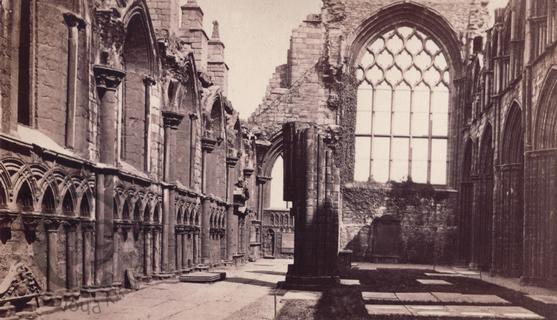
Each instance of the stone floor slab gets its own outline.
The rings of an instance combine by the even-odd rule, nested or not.
[[[397,302],[399,301],[395,293],[389,292],[362,292],[362,297],[364,301],[383,302]]]
[[[431,292],[440,301],[444,303],[472,304],[483,305],[506,305],[511,304],[507,301],[497,296],[493,295],[467,294],[456,293],[446,292]]]
[[[462,275],[455,273],[425,273],[426,276],[433,277],[459,277]]]
[[[396,293],[397,298],[403,303],[426,303],[439,302],[439,301],[435,296],[428,292],[404,292],[402,293]]]
[[[301,291],[291,290],[293,291],[288,291],[282,298],[282,300],[319,300],[322,296],[322,292],[312,291]]]
[[[340,283],[341,285],[350,286],[358,286],[360,285],[360,281],[356,279],[340,279]]]
[[[536,301],[549,305],[557,305],[557,296],[543,295],[528,295],[528,297]]]
[[[424,306],[406,305],[406,306],[413,316],[420,317],[433,317],[450,316],[451,314],[445,306],[430,305]]]
[[[417,279],[418,282],[425,285],[451,285],[453,284],[444,280],[432,279]]]
[[[366,305],[365,307],[369,315],[374,316],[412,316],[411,312],[403,305]]]

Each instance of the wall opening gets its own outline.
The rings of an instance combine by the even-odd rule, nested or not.
[[[31,19],[31,8],[32,0],[26,0],[24,1],[20,1],[21,6],[20,10],[19,39],[19,57],[18,90],[18,117],[17,119],[19,123],[29,126],[31,125],[30,86],[31,62],[31,30],[32,26]]]
[[[287,201],[284,201],[284,162],[282,156],[279,156],[275,161],[273,168],[271,172],[270,201],[269,209],[288,209],[291,207],[291,203]]]

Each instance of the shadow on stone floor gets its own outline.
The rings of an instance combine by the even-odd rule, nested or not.
[[[271,282],[254,279],[245,278],[237,277],[228,277],[223,281],[228,282],[238,283],[242,284],[260,286],[264,287],[275,288],[276,286],[276,282]]]
[[[364,270],[357,270],[353,269],[342,276],[346,279],[359,279],[362,285],[353,287],[337,287],[325,290],[319,300],[287,300],[278,315],[277,319],[364,319],[369,319],[361,291],[382,292],[455,292],[473,294],[495,295],[508,301],[515,306],[520,306],[543,316],[548,320],[557,320],[557,310],[549,309],[537,305],[532,300],[522,293],[482,281],[478,278],[462,277],[435,277],[435,279],[441,279],[451,282],[451,286],[423,285],[416,279],[433,279],[424,274],[434,271],[426,270],[392,269]],[[407,319],[396,316],[388,319]]]

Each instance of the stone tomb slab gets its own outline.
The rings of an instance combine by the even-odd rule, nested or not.
[[[322,296],[322,292],[314,291],[302,291],[293,290],[286,292],[286,293],[282,298],[282,300],[312,300],[316,301],[320,299]]]
[[[223,279],[223,277],[222,273],[200,272],[195,272],[189,274],[180,276],[179,279],[180,282],[201,283],[209,283],[219,281]],[[226,277],[226,273],[224,273],[224,278]]]
[[[432,294],[428,292],[404,292],[402,293],[397,293],[395,294],[401,303],[436,303],[440,301]]]
[[[462,317],[467,319],[474,318],[483,318],[487,317],[501,319],[533,319],[540,320],[544,319],[543,317],[522,307],[508,306],[446,306],[450,313],[456,317]]]
[[[379,303],[390,303],[397,302],[399,301],[395,293],[389,292],[362,292],[362,297],[364,301],[367,301]]]
[[[509,305],[510,303],[506,300],[494,295],[467,294],[446,292],[431,292],[440,302],[447,304],[463,304],[486,305]]]
[[[461,275],[460,274],[452,273],[425,273],[426,276],[433,277],[461,277]]]
[[[360,285],[360,281],[356,279],[340,279],[340,284],[344,286],[358,286]]]
[[[385,316],[383,317],[392,316],[412,316],[411,312],[403,305],[368,305],[370,304],[364,306],[370,316]]]
[[[444,280],[434,279],[417,279],[418,282],[425,285],[451,285],[453,284],[449,282]]]

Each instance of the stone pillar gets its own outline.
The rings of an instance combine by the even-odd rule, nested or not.
[[[152,231],[150,227],[144,227],[144,232],[143,230],[144,236],[144,274],[149,277],[152,273],[152,247],[151,249],[152,243]]]
[[[176,241],[171,238],[175,236],[176,223],[175,218],[175,193],[173,185],[176,179],[173,160],[176,154],[176,131],[184,116],[180,114],[170,111],[163,111],[164,133],[164,179],[168,184],[163,186],[163,215],[162,224],[163,222],[161,245],[161,252],[162,270],[169,272],[173,271],[174,266],[178,266],[176,259],[176,253],[177,251],[175,247]]]
[[[83,287],[89,287],[93,284],[92,261],[94,257],[94,249],[92,245],[92,240],[94,236],[93,232],[94,228],[94,223],[90,221],[82,222],[83,244],[83,250],[82,248],[83,256],[83,266],[82,264],[83,272]]]
[[[113,244],[114,248],[113,265],[113,282],[121,282],[122,280],[121,275],[121,271],[119,259],[120,253],[120,240],[122,239],[122,235],[123,231],[121,227],[115,225],[114,228]]]
[[[226,212],[226,242],[227,246],[226,250],[227,256],[227,260],[233,261],[234,257],[238,252],[238,216],[234,214],[234,205],[228,205]]]
[[[77,73],[78,57],[79,29],[85,28],[85,21],[82,19],[71,13],[63,13],[64,19],[68,28],[68,53],[67,88],[66,125],[66,130],[65,143],[68,148],[75,148],[75,119],[77,100]]]
[[[284,286],[293,288],[300,287],[319,287],[335,285],[338,281],[338,235],[340,203],[340,172],[335,163],[332,140],[330,136],[319,131],[317,127],[308,124],[288,123],[283,126],[284,139],[285,173],[285,200],[293,202],[293,209],[296,216],[295,239],[295,251],[294,264],[289,266]]]
[[[112,273],[113,269],[112,261],[114,248],[113,245],[113,195],[114,189],[112,172],[108,170],[97,175],[96,218],[95,273],[95,283],[99,286],[111,286],[113,281]],[[125,72],[106,66],[95,65],[93,69],[95,76],[97,89],[100,102],[100,122],[101,126],[99,134],[100,140],[100,161],[110,166],[116,165],[117,145],[117,117],[118,103],[116,92],[119,85],[125,76]]]
[[[145,122],[144,143],[145,147],[144,162],[144,169],[146,172],[150,172],[151,148],[150,136],[151,132],[151,88],[157,83],[152,77],[148,76],[144,78],[145,92]]]
[[[193,264],[195,265],[199,264],[199,230],[195,230],[193,236]]]
[[[56,220],[46,220],[44,224],[47,240],[47,268],[46,272],[47,278],[47,285],[46,292],[54,292],[61,289],[60,279],[57,273],[58,255],[57,248],[58,234],[58,230],[60,225],[60,221]]]
[[[187,244],[186,237],[187,237],[186,233],[183,233],[181,236],[182,257],[182,261],[181,262],[182,266],[182,270],[186,269],[187,267]]]
[[[159,231],[157,227],[156,227],[152,229],[152,271],[155,275],[156,274],[160,273],[160,269],[159,248]]]
[[[204,264],[211,264],[210,258],[211,244],[212,241],[210,235],[210,220],[211,211],[213,210],[212,205],[212,199],[205,197],[202,201],[202,214],[201,225],[202,223],[200,234],[201,232],[201,262]]]
[[[176,230],[175,237],[175,247],[176,253],[175,258],[175,262],[176,272],[180,272],[182,268],[181,266],[182,258],[182,249],[181,232],[177,231]]]
[[[69,221],[64,224],[64,226],[66,233],[66,288],[71,290],[78,287],[78,283],[76,277],[76,270],[77,258],[76,254],[77,248],[76,246],[77,242],[77,236],[76,232],[77,226],[77,221]]]

